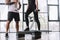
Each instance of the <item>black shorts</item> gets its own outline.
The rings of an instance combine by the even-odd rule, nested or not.
[[[15,22],[16,21],[20,21],[19,13],[15,12],[8,12],[8,21],[12,21],[14,17]]]

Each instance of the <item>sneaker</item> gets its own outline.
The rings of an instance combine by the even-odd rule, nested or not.
[[[29,28],[27,28],[23,31],[29,31]]]
[[[7,38],[9,37],[7,32],[5,35],[6,39]]]

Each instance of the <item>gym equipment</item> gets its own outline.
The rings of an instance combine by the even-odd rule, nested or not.
[[[31,31],[20,31],[18,32],[18,36],[19,38],[24,37],[25,37],[25,34],[29,34],[34,35],[33,39],[37,39],[41,38],[41,32],[47,32],[45,33],[51,32],[53,31],[45,30],[36,31],[35,29],[35,31],[33,30]]]

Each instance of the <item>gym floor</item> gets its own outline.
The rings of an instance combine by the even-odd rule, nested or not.
[[[16,33],[9,33],[9,38],[7,38],[5,37],[5,33],[0,33],[0,40],[28,40],[32,40],[32,35],[30,34],[26,34],[24,38],[19,38],[19,39],[16,37]],[[59,40],[59,32],[49,32],[51,33],[42,32],[42,36],[41,34],[42,38],[40,39],[36,39],[39,40]]]

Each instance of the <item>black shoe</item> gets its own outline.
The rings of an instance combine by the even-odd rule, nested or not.
[[[29,28],[27,28],[23,31],[29,31]]]
[[[41,32],[37,32],[36,30],[35,35],[35,39],[37,39],[41,38]]]
[[[6,39],[7,38],[9,37],[7,32],[5,35]]]

